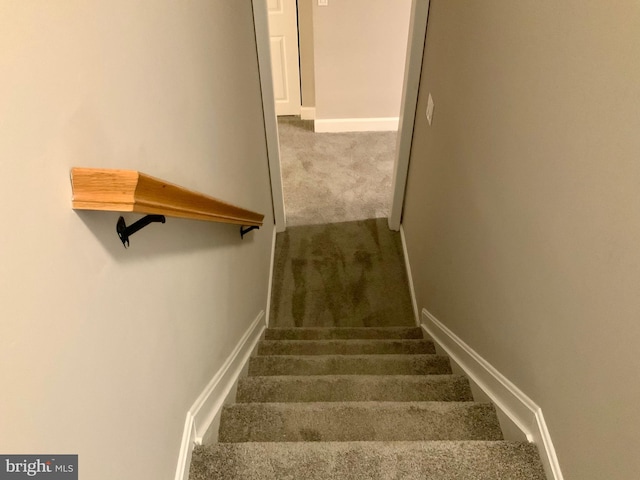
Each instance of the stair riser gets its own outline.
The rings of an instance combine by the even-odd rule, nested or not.
[[[494,408],[489,404],[467,403],[367,403],[363,404],[351,402],[336,404],[239,404],[226,407],[222,415],[219,442],[291,442],[314,441],[410,441],[433,440],[503,440],[502,434]]]
[[[452,374],[448,357],[433,355],[420,355],[406,356],[398,355],[350,356],[259,356],[251,359],[249,369],[249,376],[290,375],[419,375]]]
[[[380,354],[435,354],[435,348],[432,342],[421,340],[393,340],[383,341],[377,340],[313,341],[306,341],[262,341],[258,349],[258,355],[357,355]]]
[[[248,377],[238,382],[237,403],[264,402],[325,402],[360,401],[472,401],[473,397],[467,380],[461,376],[442,376],[408,376],[404,377],[382,376],[378,377],[372,376],[344,376],[336,377],[328,376],[306,377]]]
[[[372,328],[303,328],[281,329],[267,329],[265,336],[265,340],[317,340],[340,339],[423,339],[423,334],[421,328]]]

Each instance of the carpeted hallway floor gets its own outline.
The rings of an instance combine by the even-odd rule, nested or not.
[[[286,219],[287,226],[331,223],[387,217],[389,210],[397,132],[314,133],[307,123],[294,117],[278,117],[278,124]]]

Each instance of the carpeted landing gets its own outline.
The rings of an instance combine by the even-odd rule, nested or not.
[[[267,329],[254,357],[250,359],[247,376],[239,381],[235,403],[225,406],[221,416],[218,443],[194,449],[189,480],[307,480],[334,479],[355,480],[474,479],[545,480],[536,446],[532,444],[505,441],[492,403],[475,402],[467,378],[452,373],[449,357],[437,355],[434,344],[414,325],[405,279],[393,276],[399,271],[406,276],[395,236],[376,221],[324,226],[302,232],[291,229],[286,236],[278,237],[279,272],[274,275],[285,285],[271,301],[278,304],[277,324]],[[340,294],[340,308],[327,306],[329,294]],[[297,289],[304,293],[303,308],[292,299]],[[383,307],[383,300],[402,310],[402,316]],[[295,275],[291,269],[295,258],[301,265]],[[355,259],[366,255],[369,260],[363,263]],[[343,277],[334,279],[330,272]]]
[[[400,235],[389,230],[386,219],[371,219],[362,221],[292,227],[277,235],[270,324],[277,327],[370,327],[412,325],[414,321]]]

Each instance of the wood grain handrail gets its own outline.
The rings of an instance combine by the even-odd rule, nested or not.
[[[134,212],[233,224],[245,226],[262,226],[265,215],[238,207],[201,193],[190,190],[133,170],[82,168],[71,168],[72,200],[72,208],[79,210],[95,210],[125,212]]]

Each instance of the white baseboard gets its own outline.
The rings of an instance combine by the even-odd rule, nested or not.
[[[466,375],[478,385],[490,398],[494,403],[526,436],[529,441],[537,445],[548,480],[564,480],[553,444],[540,407],[494,367],[424,308],[422,314],[422,327],[435,342],[439,344],[454,361],[465,371]]]
[[[409,258],[403,226],[400,224],[400,233],[404,257],[408,283],[409,286],[411,299],[414,312],[416,326],[420,326],[420,318],[417,303],[412,274]]]
[[[315,118],[315,114],[316,110],[315,107],[301,107],[301,113],[300,111],[301,120],[314,120]]]
[[[192,453],[195,445],[202,443],[202,439],[214,420],[219,414],[229,394],[237,383],[244,368],[247,363],[265,328],[265,312],[261,311],[252,323],[222,366],[216,373],[187,413],[176,472],[175,480],[188,480]]]
[[[189,411],[186,416],[185,424],[183,434],[176,472],[175,476],[175,480],[188,480],[193,448],[195,444],[195,435],[193,417]]]
[[[265,328],[265,312],[261,311],[247,330],[223,365],[215,375],[195,402],[190,410],[194,420],[195,442],[200,444],[204,435],[215,417],[223,406],[224,400],[237,381],[244,366],[247,362],[253,349]]]
[[[383,118],[363,118],[341,119],[316,119],[315,124],[314,131],[318,133],[356,132],[377,131],[397,131],[399,126],[399,117],[385,117]]]

